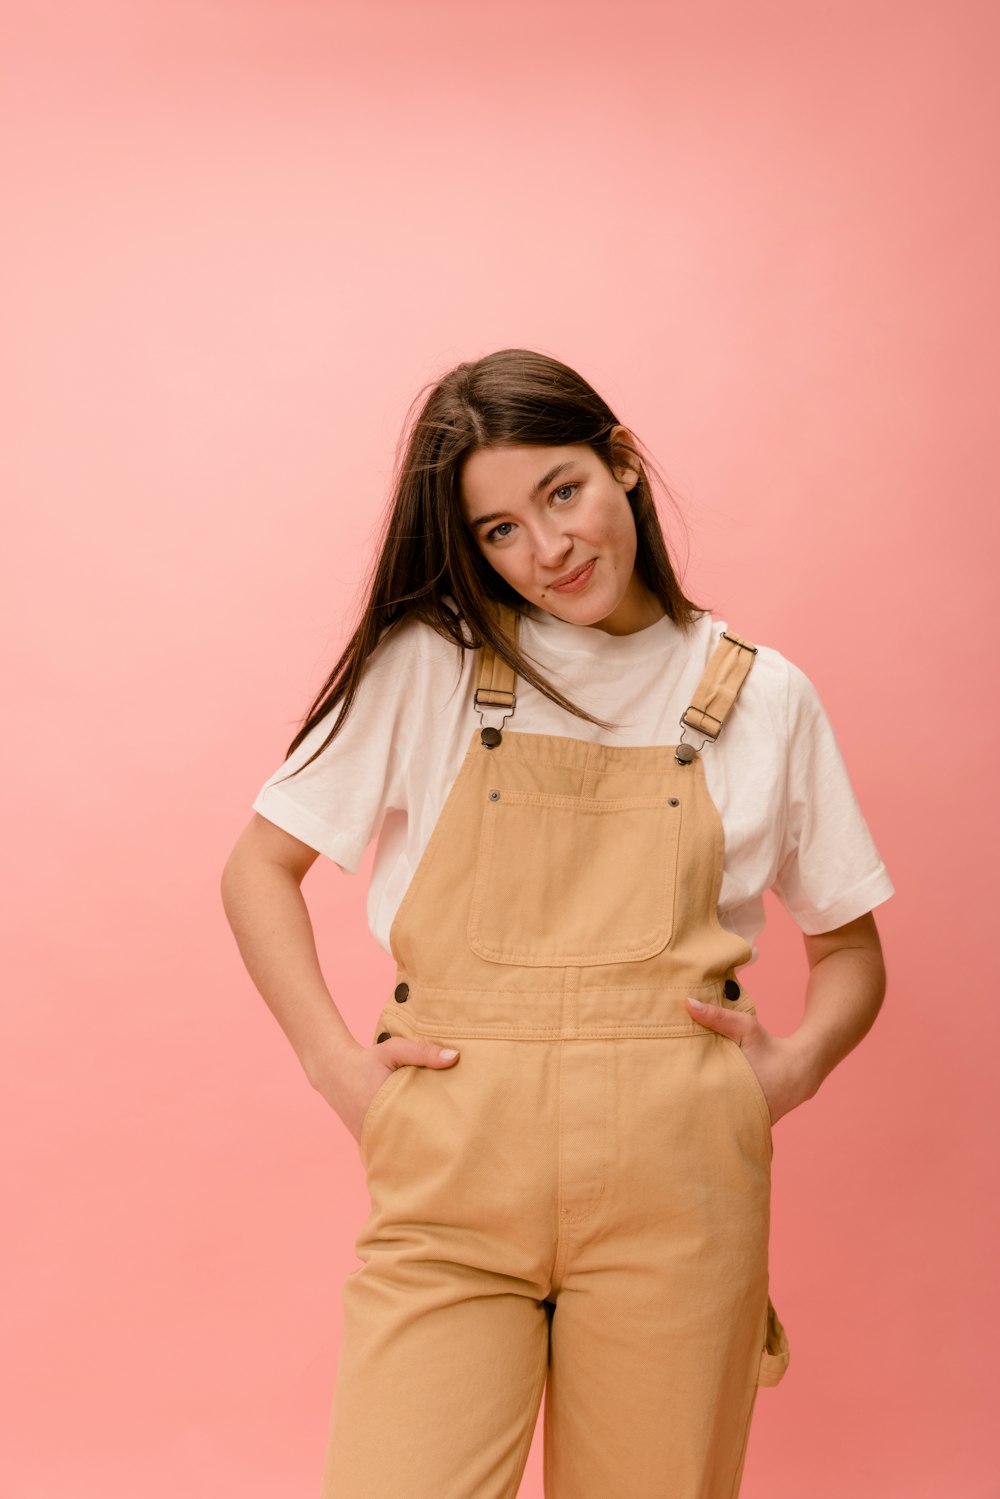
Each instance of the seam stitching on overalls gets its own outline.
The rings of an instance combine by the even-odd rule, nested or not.
[[[609,1165],[607,1151],[610,1129],[611,1114],[610,1105],[611,1092],[609,1072],[609,1060],[607,1048],[602,1048],[602,1061],[601,1066],[604,1103],[602,1126],[601,1186],[585,1210],[579,1213],[567,1213],[565,1221],[573,1225],[581,1223],[591,1216],[603,1199],[606,1191],[607,1177]]]

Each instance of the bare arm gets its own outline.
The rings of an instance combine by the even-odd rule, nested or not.
[[[300,884],[318,856],[317,852],[255,812],[230,854],[222,874],[221,889],[224,909],[249,975],[293,1047],[310,1081],[315,1084],[316,1069],[358,1045],[338,1010],[321,971],[310,917]]]
[[[229,855],[220,881],[223,906],[249,975],[295,1051],[312,1086],[323,1095],[357,1139],[365,1112],[378,1088],[398,1065],[454,1065],[455,1054],[441,1056],[441,1048],[399,1036],[378,1045],[365,1046],[356,1041],[339,1011],[322,974],[308,909],[300,887],[318,852],[255,812]]]
[[[873,914],[869,912],[844,926],[816,935],[803,935],[809,970],[803,1018],[790,1040],[795,1042],[801,1062],[801,1076],[806,1098],[813,1096],[832,1069],[862,1040],[873,1024],[883,1002],[886,988],[886,973],[880,940]]]

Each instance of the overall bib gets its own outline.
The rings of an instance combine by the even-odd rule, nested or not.
[[[515,1499],[544,1393],[544,1480],[547,1499],[733,1499],[739,1489],[757,1388],[779,1382],[788,1363],[788,1342],[769,1296],[768,1263],[772,1137],[766,1097],[739,1044],[690,1018],[685,996],[756,1014],[734,970],[753,956],[748,943],[718,923],[724,832],[693,745],[611,746],[555,735],[478,728],[389,932],[399,980],[376,1023],[373,1041],[401,1035],[461,1050],[447,1070],[403,1064],[382,1083],[365,1114],[358,1146],[372,1207],[354,1245],[361,1264],[344,1283],[342,1331],[321,1499]],[[722,634],[682,723],[715,740],[754,661],[755,646]],[[514,709],[514,672],[484,645],[475,703]],[[518,614],[502,604],[497,616],[507,636],[517,639]]]

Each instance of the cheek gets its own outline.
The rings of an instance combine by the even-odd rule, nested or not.
[[[635,523],[631,510],[627,507],[623,510],[618,511],[616,531],[619,543],[623,551],[634,557],[637,543]]]
[[[630,512],[623,514],[616,508],[602,517],[598,539],[611,548],[627,560],[634,552],[636,543],[634,522]]]
[[[495,552],[487,548],[483,554],[486,560],[497,573],[508,581],[515,582],[524,570],[523,560],[516,555],[516,549],[506,548],[498,548]]]

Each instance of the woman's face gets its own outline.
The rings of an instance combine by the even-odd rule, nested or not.
[[[525,445],[475,449],[465,460],[461,478],[461,509],[478,547],[491,565],[525,600],[570,623],[595,626],[613,634],[629,634],[654,622],[665,613],[658,599],[647,590],[635,572],[636,530],[626,493],[638,481],[639,471],[622,463],[612,475],[589,446],[543,447]],[[581,568],[586,569],[573,588],[555,586]],[[627,430],[619,426],[612,435],[632,442]]]

